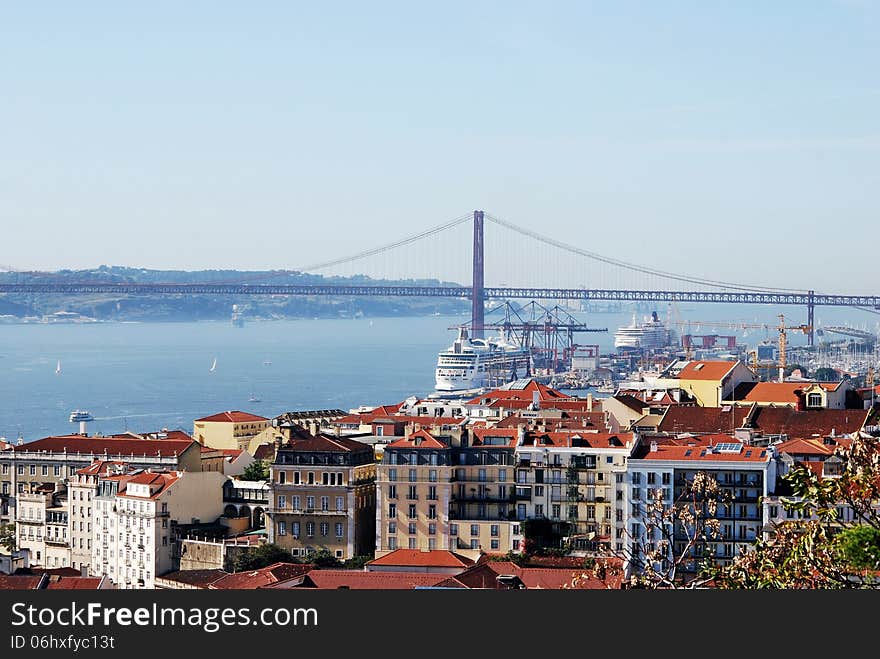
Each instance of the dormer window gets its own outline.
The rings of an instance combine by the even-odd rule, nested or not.
[[[811,393],[807,395],[807,407],[822,407],[822,395],[819,393]]]

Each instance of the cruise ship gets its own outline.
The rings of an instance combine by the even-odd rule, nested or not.
[[[649,350],[662,348],[671,345],[674,341],[674,333],[663,324],[659,319],[655,310],[650,318],[646,318],[641,322],[637,321],[634,314],[631,325],[621,327],[616,331],[614,345],[616,349],[624,351],[629,350]]]
[[[488,387],[496,387],[528,375],[531,370],[530,350],[514,342],[504,332],[498,337],[485,339],[477,338],[469,338],[467,328],[461,327],[457,338],[449,348],[439,353],[435,377],[435,387],[437,392],[450,392],[476,390]]]

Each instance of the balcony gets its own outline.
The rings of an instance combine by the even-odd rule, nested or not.
[[[64,547],[68,546],[68,542],[66,538],[51,538],[47,537],[44,542],[48,545]]]
[[[283,508],[273,507],[275,508],[267,508],[266,511],[269,514],[298,515],[313,515],[336,516],[348,516],[348,510],[323,510],[311,508],[303,509],[296,509],[287,507]]]

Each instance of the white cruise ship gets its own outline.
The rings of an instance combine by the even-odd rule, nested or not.
[[[503,332],[501,336],[485,339],[469,338],[467,328],[461,327],[456,341],[446,350],[439,353],[435,377],[435,387],[437,392],[448,392],[474,390],[486,387],[496,387],[526,376],[531,372],[530,350],[513,341]]]
[[[649,317],[638,323],[634,314],[631,325],[621,327],[616,331],[614,345],[617,350],[649,350],[661,348],[671,345],[674,341],[674,335],[672,330],[667,329],[663,322],[659,320],[656,311]]]

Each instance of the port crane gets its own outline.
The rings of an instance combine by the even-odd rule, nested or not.
[[[784,379],[784,373],[786,365],[786,353],[788,340],[787,331],[799,331],[807,335],[812,331],[812,325],[804,324],[786,326],[784,314],[778,314],[779,324],[774,326],[766,323],[751,323],[728,321],[717,322],[707,321],[679,321],[674,324],[683,325],[706,325],[714,327],[745,330],[750,329],[776,330],[778,334],[778,350],[779,354],[778,367],[778,376],[781,383]],[[757,349],[750,352],[752,359],[751,366],[756,372],[759,367],[757,361]],[[689,342],[686,346],[686,358],[690,360],[690,345]]]

